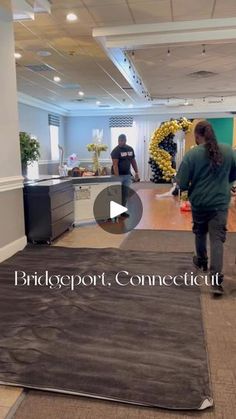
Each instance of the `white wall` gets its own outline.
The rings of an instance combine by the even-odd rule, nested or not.
[[[45,110],[31,106],[19,103],[18,105],[19,119],[19,127],[20,131],[24,131],[29,133],[37,137],[40,143],[40,153],[41,155],[40,160],[51,160],[50,144],[50,140],[48,120],[48,116],[49,112]],[[60,131],[59,143],[64,147],[65,135],[65,117],[60,116]]]
[[[1,97],[0,104],[0,261],[4,260],[16,252],[24,247],[26,242],[25,238],[24,223],[22,183],[21,171],[20,148],[18,130],[17,96],[16,85],[16,75],[14,55],[15,48],[14,43],[14,39],[13,26],[11,14],[0,5],[0,58],[1,62],[0,71],[0,92]]]
[[[87,150],[87,144],[93,141],[93,129],[103,129],[104,139],[104,143],[108,145],[108,150],[101,155],[101,159],[110,159],[111,145],[111,131],[109,125],[109,116],[75,116],[73,117],[60,117],[61,124],[60,129],[60,144],[64,146],[66,157],[73,153],[78,155],[79,160],[92,160],[92,155]],[[18,107],[19,111],[19,120],[20,130],[28,132],[37,137],[41,145],[41,156],[40,160],[51,160],[50,149],[50,141],[48,121],[48,111],[31,106],[19,103]],[[138,127],[138,141],[141,142],[145,140],[148,143],[153,130],[158,127],[162,119],[160,116],[152,115],[140,115],[133,118]],[[122,133],[122,128],[120,128],[120,133]]]

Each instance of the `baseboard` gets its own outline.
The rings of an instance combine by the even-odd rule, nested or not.
[[[27,241],[26,236],[22,236],[22,237],[2,247],[0,247],[0,263],[12,256],[16,253],[21,250],[23,250],[27,243]]]

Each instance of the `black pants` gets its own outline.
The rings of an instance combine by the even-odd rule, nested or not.
[[[207,235],[209,232],[210,244],[210,271],[213,275],[217,273],[222,274],[223,266],[223,244],[226,239],[226,228],[227,222],[228,210],[223,210],[219,211],[213,211],[197,212],[193,211],[193,231],[195,234],[195,239],[196,251],[197,255],[200,260],[207,258]]]

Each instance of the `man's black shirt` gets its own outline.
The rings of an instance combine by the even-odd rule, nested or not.
[[[119,175],[128,175],[132,173],[130,171],[131,161],[135,158],[135,154],[133,148],[127,145],[121,147],[118,145],[119,146],[115,147],[111,153],[111,158],[113,159],[117,159],[118,163]],[[112,174],[114,174],[114,170],[112,166]]]

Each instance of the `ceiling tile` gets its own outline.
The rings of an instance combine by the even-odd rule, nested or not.
[[[136,23],[142,24],[143,23],[150,23],[170,21],[172,20],[171,15],[171,8],[169,0],[144,0],[136,2],[129,2],[129,6]]]
[[[196,45],[188,46],[177,46],[171,50],[171,55],[167,56],[166,48],[162,47],[158,47],[135,51],[135,64],[138,71],[152,96],[157,97],[170,97],[174,96],[181,97],[201,97],[214,94],[217,95],[230,95],[236,93],[235,81],[236,59],[235,53],[236,43],[230,44],[216,44],[207,46],[206,55],[202,56],[200,47]],[[193,78],[188,75],[198,71],[210,71],[216,73],[214,77],[200,78]]]
[[[207,19],[211,18],[213,8],[214,4],[214,0],[173,0],[173,12],[174,20],[177,21],[190,20]],[[223,3],[225,1],[223,0],[219,0]]]
[[[57,9],[61,9],[63,8],[68,9],[72,9],[77,8],[84,5],[82,0],[53,0],[51,1],[52,5],[52,10]]]
[[[82,0],[84,4],[84,5],[89,6],[103,6],[103,5],[107,6],[114,5],[118,4],[119,5],[123,3],[124,5],[126,2],[126,0]]]
[[[104,25],[119,24],[126,24],[133,23],[132,17],[130,13],[129,9],[126,3],[116,4],[110,4],[109,2],[109,5],[105,5],[97,7],[92,6],[88,8],[89,11],[97,24]]]
[[[213,18],[218,18],[235,17],[236,15],[236,0],[217,0],[216,3],[214,14]]]

